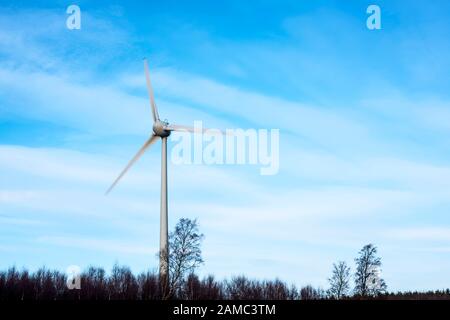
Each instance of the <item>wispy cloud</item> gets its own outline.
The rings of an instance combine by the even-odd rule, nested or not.
[[[131,254],[140,255],[151,255],[158,251],[156,248],[151,248],[147,245],[148,246],[141,246],[136,243],[127,243],[123,241],[102,239],[94,238],[80,237],[58,236],[46,236],[42,237],[39,237],[36,241],[52,245],[67,247],[72,247],[79,248],[84,250],[105,251],[119,253]]]
[[[404,240],[409,240],[432,241],[441,241],[450,242],[450,228],[444,227],[413,227],[411,228],[403,228],[395,229],[388,232],[389,236],[399,239]]]

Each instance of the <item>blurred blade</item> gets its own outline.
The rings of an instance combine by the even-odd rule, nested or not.
[[[219,133],[222,135],[232,135],[230,134],[225,131],[217,129],[205,128],[196,128],[191,126],[177,125],[168,125],[163,127],[165,128],[163,129],[170,131],[182,132],[199,133],[203,133],[210,134]]]
[[[124,175],[129,169],[145,152],[157,139],[157,136],[153,135],[145,142],[145,143],[140,149],[137,153],[130,161],[125,168],[116,179],[110,187],[106,192],[106,196],[115,186]]]
[[[151,83],[149,70],[148,65],[148,63],[146,59],[144,59],[144,69],[146,78],[146,82],[149,96],[150,97],[150,101],[152,112],[153,120],[155,123],[158,119],[159,121],[159,117],[155,101],[152,87]]]

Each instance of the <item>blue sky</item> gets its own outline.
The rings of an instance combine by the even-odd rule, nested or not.
[[[359,248],[368,243],[377,244],[383,264],[383,273],[390,290],[450,288],[450,91],[450,26],[448,1],[352,1],[244,1],[210,2],[149,1],[145,4],[104,1],[26,1],[2,2],[0,10],[0,269],[15,265],[35,269],[42,265],[63,270],[70,265],[111,267],[114,262],[128,265],[136,272],[157,267],[156,253],[159,239],[159,145],[149,151],[108,198],[102,194],[150,133],[151,120],[141,58],[148,57],[160,115],[175,123],[192,124],[194,120],[203,119],[205,126],[227,128],[280,128],[280,174],[262,177],[255,166],[233,166],[169,165],[170,227],[181,217],[198,218],[205,237],[203,249],[205,263],[199,272],[221,278],[241,274],[263,279],[277,277],[299,285],[310,284],[326,288],[333,261],[346,260],[351,266]],[[382,29],[371,31],[366,28],[366,7],[372,3],[381,7]],[[79,4],[82,14],[81,30],[66,29],[66,7],[71,4]]]

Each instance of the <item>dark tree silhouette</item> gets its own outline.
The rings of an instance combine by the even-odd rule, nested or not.
[[[216,281],[212,275],[209,275],[200,282],[201,294],[199,295],[199,299],[202,300],[209,299],[213,300],[224,299],[223,285],[219,282]]]
[[[316,289],[311,286],[312,285],[308,285],[300,289],[300,297],[298,297],[302,300],[315,300],[324,299],[326,295],[322,289]]]
[[[333,266],[332,276],[328,280],[330,284],[330,287],[328,291],[328,295],[336,299],[340,299],[348,295],[350,288],[350,267],[343,261],[339,261],[338,263],[334,263]]]
[[[138,284],[133,274],[129,268],[125,266],[118,266],[116,263],[113,267],[111,276],[109,277],[108,286],[109,294],[109,298],[113,300],[136,300],[138,293]]]
[[[273,280],[275,281],[265,281],[263,285],[263,299],[274,300],[293,300],[298,299],[299,295],[298,291],[295,286],[288,287],[287,284],[278,279]]]
[[[367,244],[359,252],[359,256],[355,260],[356,264],[355,281],[355,294],[362,297],[373,296],[377,296],[386,292],[387,287],[385,281],[380,276],[381,258],[377,256],[377,248],[372,244]]]
[[[90,266],[87,271],[81,274],[81,286],[83,289],[80,293],[80,298],[88,300],[104,300],[109,299],[110,295],[108,289],[108,279],[106,276],[106,271],[102,268],[97,268]]]
[[[183,289],[183,294],[182,298],[188,300],[213,300],[224,299],[224,294],[222,284],[216,281],[215,281],[214,277],[210,275],[202,280],[200,280],[198,276],[192,273],[188,277],[184,284]]]
[[[233,278],[229,281],[225,281],[226,290],[228,295],[227,299],[228,298],[234,300],[242,300],[247,299],[251,300],[262,299],[262,291],[257,282],[256,281],[247,279],[245,276],[238,276]]]
[[[56,280],[60,273],[56,271],[52,272],[44,268],[40,268],[34,275],[35,288],[37,297],[35,298],[38,300],[54,300],[57,296]]]
[[[145,272],[140,274],[137,278],[138,288],[138,296],[140,300],[152,300],[161,299],[162,296],[160,291],[159,280],[159,276],[154,272]]]

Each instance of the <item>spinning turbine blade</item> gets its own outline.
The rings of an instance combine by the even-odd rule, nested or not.
[[[145,143],[140,149],[137,153],[130,161],[125,168],[116,179],[110,187],[106,192],[106,196],[115,186],[124,175],[129,169],[145,152],[157,139],[157,135],[152,135]]]
[[[219,133],[223,135],[231,135],[225,131],[216,129],[200,128],[196,128],[191,126],[177,125],[168,125],[164,127],[165,130],[172,131],[182,132],[199,133],[203,133],[210,134],[218,132]]]
[[[144,59],[144,67],[148,92],[150,98],[150,102],[152,111],[153,121],[155,122],[160,119],[159,118],[159,117],[155,101],[149,73],[148,63],[146,59]]]

